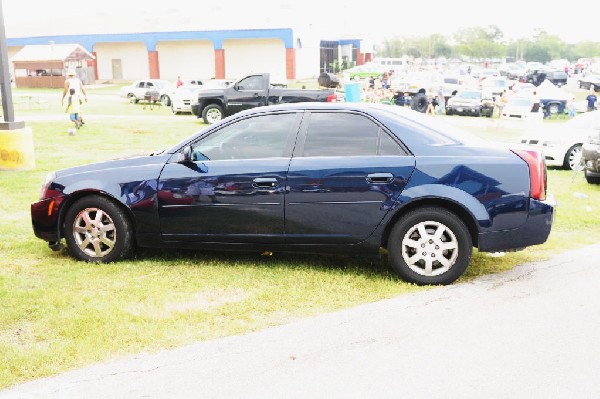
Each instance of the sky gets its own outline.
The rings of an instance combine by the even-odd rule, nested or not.
[[[459,30],[470,27],[496,25],[502,30],[506,39],[531,38],[538,28],[569,43],[600,39],[598,23],[585,21],[585,13],[597,14],[598,3],[588,0],[573,2],[545,2],[525,0],[506,0],[489,2],[461,0],[445,1],[397,1],[369,3],[365,0],[351,0],[332,2],[310,0],[296,1],[284,0],[220,1],[216,2],[183,0],[172,2],[161,0],[111,0],[67,2],[8,0],[0,0],[2,4],[6,37],[18,37],[93,33],[123,33],[165,31],[286,28],[294,28],[294,34],[321,39],[364,39],[375,44],[394,37],[424,37],[437,32],[449,37]]]

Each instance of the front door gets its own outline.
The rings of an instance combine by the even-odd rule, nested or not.
[[[258,74],[260,75],[251,75],[237,82],[233,88],[226,91],[228,97],[227,102],[226,116],[231,115],[243,110],[261,106],[267,105],[268,89],[269,84],[267,76]]]
[[[113,79],[118,80],[119,80],[123,79],[122,66],[122,60],[120,59],[112,59],[112,73]]]
[[[168,163],[161,174],[159,182],[159,213],[164,241],[181,241],[231,243],[282,243],[284,235],[284,201],[286,190],[286,179],[290,158],[301,117],[294,112],[276,115],[258,116],[236,121],[214,131],[191,144],[193,163]]]

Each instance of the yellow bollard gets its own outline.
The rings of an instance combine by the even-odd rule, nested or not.
[[[23,127],[23,128],[11,130],[0,130],[0,170],[22,170],[35,168],[35,161],[33,139],[32,131],[30,127]]]

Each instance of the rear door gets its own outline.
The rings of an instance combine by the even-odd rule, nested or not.
[[[302,124],[301,133],[292,158],[288,175],[288,192],[286,196],[286,236],[290,244],[355,244],[369,237],[393,205],[405,186],[415,166],[415,159],[377,122],[363,114],[346,111],[319,112],[306,113]]]

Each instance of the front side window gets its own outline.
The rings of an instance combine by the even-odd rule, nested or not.
[[[265,87],[263,76],[259,75],[253,75],[255,76],[250,76],[246,78],[245,78],[238,83],[238,90],[260,90],[264,88]]]
[[[310,119],[302,156],[306,157],[327,156],[358,156],[381,155],[404,155],[403,150],[390,136],[373,121],[361,115],[345,113],[312,113]]]
[[[211,160],[234,160],[270,158],[287,156],[290,143],[295,137],[296,114],[292,113],[251,117],[228,125],[204,138],[192,145],[192,160],[196,161]]]

